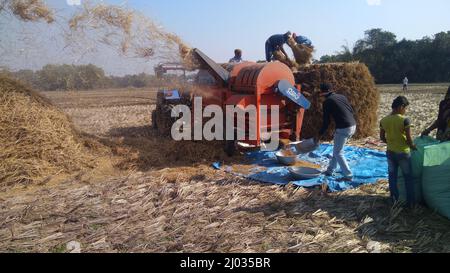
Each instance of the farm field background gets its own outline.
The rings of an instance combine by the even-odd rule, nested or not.
[[[212,169],[210,165],[217,155],[206,155],[221,148],[213,143],[210,150],[202,146],[192,146],[205,153],[205,159],[200,161],[193,159],[183,161],[183,157],[192,157],[184,150],[176,151],[182,144],[159,138],[151,128],[151,113],[155,106],[156,90],[127,89],[66,92],[41,92],[66,113],[79,130],[101,140],[105,145],[111,144],[113,156],[98,159],[102,164],[95,170],[66,177],[54,177],[38,185],[20,186],[0,194],[0,250],[11,252],[69,252],[68,243],[74,241],[81,243],[81,252],[330,252],[450,252],[450,222],[425,208],[405,212],[401,207],[391,208],[386,181],[340,193],[327,193],[319,189],[302,189],[291,187],[268,186],[247,181]],[[415,125],[413,134],[417,135],[436,118],[439,101],[443,98],[447,84],[433,85],[412,85],[410,92],[406,94],[411,103],[409,113]],[[389,114],[391,101],[402,93],[400,85],[380,85],[381,94],[380,117]],[[366,141],[353,143],[383,150],[383,145],[369,144],[378,139],[374,136]]]

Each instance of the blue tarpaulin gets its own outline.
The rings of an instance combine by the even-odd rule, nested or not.
[[[213,167],[217,169],[221,169],[227,172],[253,180],[265,183],[284,185],[291,183],[297,186],[304,187],[312,187],[324,184],[326,183],[331,191],[342,191],[358,187],[364,184],[370,184],[375,183],[380,180],[388,178],[388,174],[386,154],[382,152],[365,148],[346,146],[344,150],[346,158],[354,174],[354,178],[352,182],[339,182],[338,180],[342,177],[339,173],[339,167],[335,176],[331,177],[321,176],[315,179],[296,181],[289,172],[289,167],[280,165],[275,155],[276,152],[264,152],[260,151],[247,153],[250,165],[250,169],[244,173],[231,166],[223,166],[219,163],[214,163]],[[308,154],[299,155],[298,159],[319,165],[325,170],[333,153],[333,145],[322,144],[317,150]]]

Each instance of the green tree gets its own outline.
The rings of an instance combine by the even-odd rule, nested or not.
[[[354,46],[351,55],[348,47],[343,47],[343,51],[339,52],[335,55],[325,55],[320,60],[321,63],[330,62],[347,62],[352,60],[356,60],[365,63],[369,68],[378,83],[400,83],[405,76],[409,78],[411,82],[421,82],[425,83],[434,82],[446,82],[450,81],[450,31],[438,33],[432,37],[425,37],[421,39],[413,41],[404,39],[397,42],[395,34],[379,29],[372,29],[365,32],[364,38],[357,41]]]

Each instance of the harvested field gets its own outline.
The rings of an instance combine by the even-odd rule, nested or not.
[[[223,174],[207,172],[201,176],[180,177],[172,182],[156,174],[133,173],[129,176],[119,177],[99,183],[66,181],[56,187],[22,195],[3,199],[0,214],[3,220],[0,226],[0,248],[4,251],[15,252],[19,251],[66,252],[66,244],[74,240],[81,243],[81,252],[393,252],[412,252],[449,251],[450,223],[424,209],[420,209],[413,212],[403,212],[400,207],[391,209],[386,197],[386,184],[381,184],[341,194],[326,195],[318,191],[270,186],[264,186],[230,178]]]
[[[97,108],[99,109],[112,106],[116,107],[121,106],[130,106],[156,104],[156,90],[152,89],[106,89],[108,90],[84,91],[60,92],[41,92],[41,94],[48,98],[57,106],[64,109],[71,108],[81,109],[92,108]]]
[[[96,136],[101,140],[115,142],[118,149],[127,149],[126,141],[141,141],[142,146],[134,146],[135,151],[154,155],[145,164],[122,169],[118,173],[100,176],[87,173],[54,184],[8,192],[0,195],[0,238],[0,250],[8,252],[71,252],[68,243],[74,241],[81,243],[81,252],[339,252],[450,252],[450,222],[425,208],[407,211],[389,205],[387,182],[382,182],[341,193],[326,194],[320,189],[305,189],[262,185],[239,179],[222,172],[212,170],[209,165],[215,159],[202,150],[204,161],[196,163],[192,156],[177,163],[165,155],[171,149],[168,140],[158,138],[149,127],[150,110],[143,104],[132,105],[135,95],[124,95],[120,105],[114,106],[111,91],[97,91],[96,94],[80,93],[80,99],[65,103],[61,93],[44,93],[62,107],[70,115],[78,129]],[[380,113],[390,106],[391,97],[397,94],[382,91]],[[428,94],[430,102],[426,107],[416,102],[422,111],[441,99],[441,93]],[[368,138],[354,143],[365,145],[376,138]],[[126,154],[111,157],[113,161],[121,162],[118,158],[127,158]],[[411,94],[411,102],[424,96]],[[116,95],[137,92],[124,90]],[[236,158],[236,167],[242,162]],[[159,157],[161,162],[150,160]],[[99,107],[94,107],[97,99]],[[82,109],[88,113],[84,116]]]
[[[380,107],[378,111],[379,120],[384,117],[390,114],[391,110],[391,104],[396,97],[402,95],[407,97],[411,105],[408,107],[406,115],[410,117],[413,125],[412,129],[413,135],[418,136],[422,133],[421,132],[433,123],[437,119],[439,107],[439,103],[443,100],[447,91],[449,84],[421,85],[411,85],[408,93],[402,92],[402,86],[388,85],[380,85],[378,88],[382,94]],[[433,132],[434,135],[437,132]]]

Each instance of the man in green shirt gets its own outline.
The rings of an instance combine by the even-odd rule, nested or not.
[[[393,112],[388,116],[382,119],[380,123],[380,137],[383,142],[387,143],[387,154],[389,174],[389,186],[392,198],[394,202],[398,201],[399,195],[397,184],[398,174],[398,169],[399,167],[402,171],[405,182],[407,197],[407,204],[410,208],[414,206],[414,186],[412,177],[411,154],[411,149],[416,151],[416,147],[413,143],[411,135],[411,123],[409,119],[404,116],[409,103],[406,97],[400,96],[395,99],[392,105]]]

